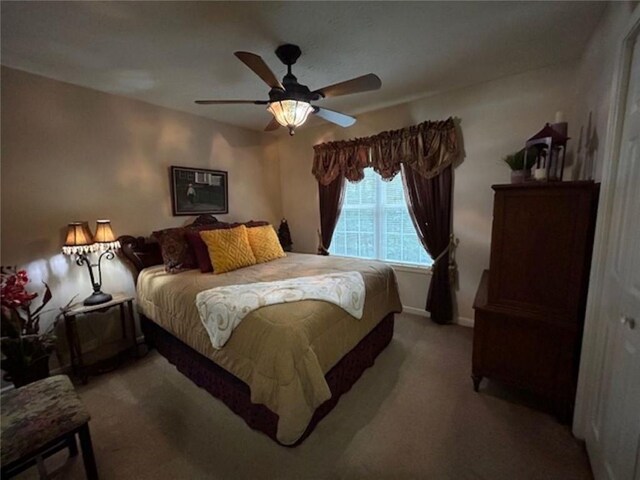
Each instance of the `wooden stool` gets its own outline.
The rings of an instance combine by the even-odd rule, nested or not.
[[[43,459],[65,448],[69,449],[70,456],[75,456],[78,452],[75,435],[79,436],[86,475],[88,479],[97,479],[98,477],[91,441],[88,423],[90,416],[75,391],[68,377],[63,375],[58,375],[26,385],[2,395],[1,426],[1,477],[7,479],[34,465],[38,465],[41,478],[46,478]]]

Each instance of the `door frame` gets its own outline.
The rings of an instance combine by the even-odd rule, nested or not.
[[[591,272],[584,329],[579,376],[572,432],[579,439],[586,439],[593,405],[600,387],[602,361],[603,349],[601,343],[603,325],[598,319],[604,287],[604,276],[605,272],[615,192],[614,186],[617,174],[628,86],[628,80],[632,59],[632,51],[636,38],[640,33],[640,5],[637,5],[631,15],[629,20],[618,41],[618,51],[611,96],[611,106],[607,126],[607,133],[603,161],[603,172]]]

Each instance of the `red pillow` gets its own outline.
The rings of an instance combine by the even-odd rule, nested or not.
[[[186,238],[192,249],[195,255],[197,265],[202,273],[208,273],[213,272],[213,266],[210,259],[207,246],[200,236],[200,231],[211,230],[216,228],[208,228],[206,229],[201,229],[197,231],[189,231],[185,233]]]

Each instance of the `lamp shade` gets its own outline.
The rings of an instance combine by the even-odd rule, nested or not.
[[[98,249],[103,250],[114,250],[120,248],[120,244],[115,237],[111,227],[110,220],[97,220],[96,231],[94,237],[94,241],[96,244]]]
[[[84,222],[73,222],[68,224],[65,242],[62,250],[64,254],[70,255],[78,253],[86,253],[94,250],[94,240],[87,221]]]
[[[303,124],[307,119],[309,115],[314,109],[308,102],[290,99],[286,99],[284,100],[271,102],[267,108],[268,111],[273,114],[279,124],[288,128],[291,135],[293,135],[295,128]]]

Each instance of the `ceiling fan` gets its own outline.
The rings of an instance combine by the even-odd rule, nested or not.
[[[291,67],[301,55],[301,50],[297,45],[287,44],[278,47],[275,52],[278,57],[287,67],[287,73],[280,82],[260,56],[249,52],[235,52],[235,56],[239,59],[255,73],[270,87],[269,100],[196,100],[195,103],[204,105],[219,104],[245,104],[268,105],[267,110],[275,116],[265,129],[265,131],[275,130],[281,126],[287,127],[290,135],[294,134],[295,128],[303,124],[311,113],[323,119],[343,127],[348,127],[354,124],[357,119],[345,114],[310,104],[326,97],[333,97],[380,89],[382,83],[379,77],[372,73],[368,74],[312,91],[306,85],[300,84],[292,73]]]

